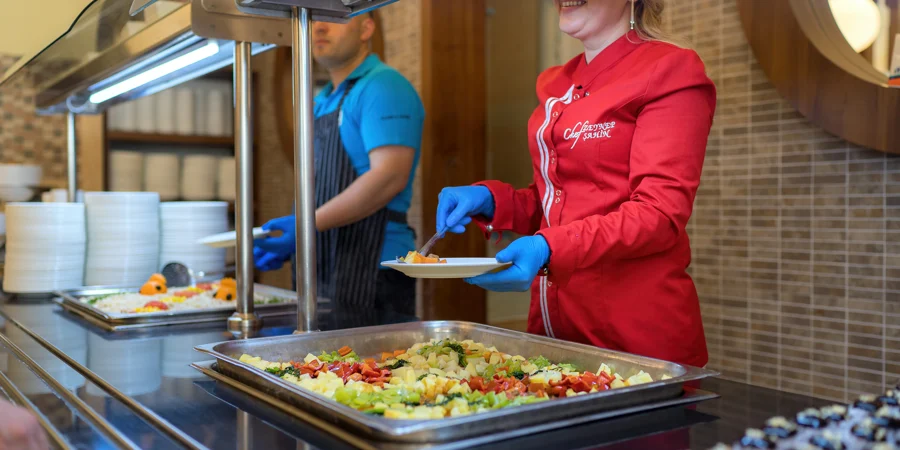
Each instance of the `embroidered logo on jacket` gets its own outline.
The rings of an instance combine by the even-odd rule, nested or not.
[[[616,126],[616,121],[592,124],[588,121],[578,123],[572,128],[567,128],[564,132],[563,138],[566,140],[575,140],[570,148],[573,149],[580,140],[585,141],[599,139],[608,139],[612,137],[611,132]]]

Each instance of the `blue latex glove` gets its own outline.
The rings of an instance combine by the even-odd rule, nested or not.
[[[472,216],[481,215],[488,217],[493,217],[495,207],[493,197],[489,189],[483,186],[462,186],[444,188],[439,195],[439,201],[437,209],[436,227],[438,231],[445,230],[459,234],[465,232],[465,226],[469,224]]]
[[[507,248],[499,252],[496,256],[497,261],[503,263],[511,262],[512,266],[499,272],[485,274],[473,278],[465,279],[467,283],[479,286],[490,291],[505,292],[523,292],[528,290],[540,269],[548,263],[550,256],[550,249],[545,239],[539,235],[520,238],[511,243]]]
[[[254,240],[254,248],[258,248],[265,252],[273,254],[279,258],[282,262],[287,260],[296,250],[296,238],[295,217],[292,215],[271,220],[262,226],[262,229],[268,231],[281,231],[282,235],[275,237],[270,237]]]
[[[254,259],[254,264],[256,268],[264,272],[277,270],[281,268],[286,260],[278,255],[268,252],[257,247],[254,247],[253,253]]]

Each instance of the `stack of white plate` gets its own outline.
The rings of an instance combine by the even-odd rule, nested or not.
[[[235,158],[232,157],[228,158],[220,158],[218,162],[218,198],[221,200],[231,201],[235,200],[236,194],[236,171]]]
[[[200,239],[210,235],[228,231],[228,204],[224,202],[171,202],[161,204],[160,209],[161,236],[160,263],[161,267],[171,262],[178,262],[184,264],[193,271],[209,272],[223,269],[226,264],[226,251],[196,243]]]
[[[87,258],[84,281],[85,286],[139,286],[151,275],[158,270],[160,232],[159,227],[159,195],[155,193],[125,193],[92,192],[84,194],[87,220]]]
[[[6,219],[7,235],[5,269],[3,288],[6,292],[17,293],[43,293],[80,287],[84,272],[85,246],[85,209],[83,204],[55,203],[11,203],[6,205]]]
[[[218,165],[216,157],[207,155],[190,155],[184,157],[182,178],[181,179],[181,189],[182,197],[186,200],[210,200],[215,198],[216,194],[216,177],[218,173]]]
[[[127,192],[141,191],[143,188],[142,183],[144,176],[144,156],[142,152],[128,151],[112,151],[110,157],[110,191]],[[177,167],[177,158],[176,160],[176,169]]]
[[[179,199],[180,193],[180,169],[179,171],[180,164],[179,155],[171,154],[157,153],[159,154],[150,154],[145,157],[144,164],[144,189],[149,192],[155,192],[159,194],[160,199],[166,201]]]
[[[88,337],[88,358],[87,367],[99,376],[127,395],[132,396],[145,394],[156,391],[161,385],[161,358],[162,342],[158,339],[136,341],[132,340],[107,340],[100,336],[92,333]],[[88,394],[99,397],[105,397],[109,395],[91,383],[85,388]]]

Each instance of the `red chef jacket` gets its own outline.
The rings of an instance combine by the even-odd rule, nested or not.
[[[540,103],[527,124],[535,182],[523,190],[495,180],[479,183],[492,191],[496,207],[492,221],[479,223],[487,230],[543,235],[552,250],[548,268],[533,281],[528,332],[699,366],[706,365],[708,357],[696,289],[686,270],[690,262],[689,238],[685,230],[698,186],[716,102],[716,88],[706,74],[703,63],[694,51],[655,41],[643,42],[631,31],[605,49],[588,65],[583,54],[538,76],[537,93]]]

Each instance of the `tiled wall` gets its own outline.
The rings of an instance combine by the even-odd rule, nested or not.
[[[854,146],[811,125],[779,96],[757,64],[743,34],[735,0],[670,0],[667,21],[673,32],[688,37],[705,62],[718,88],[718,107],[690,230],[694,258],[691,270],[699,291],[711,357],[710,366],[721,371],[725,377],[755,384],[836,399],[846,399],[863,392],[875,392],[900,378],[900,242],[900,158]]]
[[[51,186],[64,187],[66,183],[66,122],[64,116],[36,116],[33,97],[34,92],[20,81],[0,88],[0,163],[17,164],[37,164],[43,166],[43,184]],[[0,75],[16,61],[16,57],[0,55]]]

